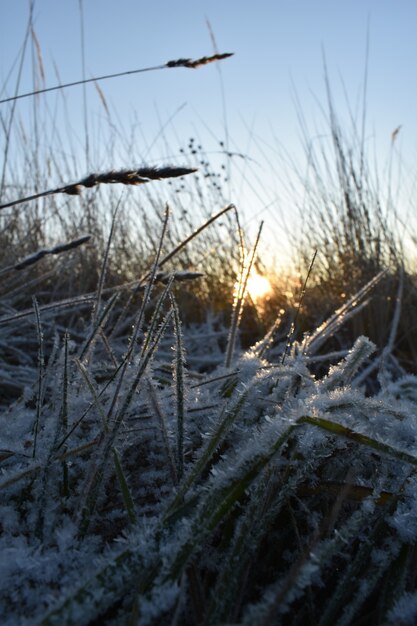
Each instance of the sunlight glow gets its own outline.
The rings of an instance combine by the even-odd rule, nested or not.
[[[253,301],[256,302],[264,298],[272,292],[272,286],[268,278],[253,271],[248,280],[247,287],[247,291]]]

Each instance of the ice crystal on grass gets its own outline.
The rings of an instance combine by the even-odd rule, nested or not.
[[[1,492],[0,591],[7,614],[3,624],[33,623],[45,626],[56,624],[125,623],[131,615],[141,625],[167,624],[173,614],[177,623],[260,624],[291,614],[302,623],[308,610],[314,616],[326,597],[327,605],[323,623],[354,623],[355,616],[382,578],[397,567],[402,548],[417,541],[415,469],[417,465],[416,383],[414,377],[392,380],[370,395],[354,383],[375,347],[363,337],[323,377],[315,376],[310,355],[303,355],[301,344],[294,347],[284,362],[271,363],[251,350],[238,356],[226,367],[206,368],[207,345],[201,344],[202,368],[194,367],[199,348],[189,340],[168,284],[146,331],[135,336],[108,380],[100,376],[102,363],[93,356],[78,358],[86,345],[63,341],[45,372],[41,403],[28,394],[0,417]],[[412,597],[404,596],[404,604],[386,604],[385,612],[411,611]],[[37,450],[33,452],[34,423],[37,414]],[[99,343],[94,331],[89,331],[89,341]],[[347,609],[347,593],[355,593]]]
[[[174,605],[178,599],[180,588],[178,584],[174,583],[166,583],[155,587],[152,593],[145,597],[140,598],[140,616],[136,626],[147,626],[153,623],[155,619],[159,618],[168,612],[172,613]]]
[[[386,624],[394,624],[400,626],[414,626],[417,619],[417,592],[411,593],[407,592],[402,595],[395,603],[394,607],[389,611]]]
[[[402,502],[401,500],[398,505],[390,520],[390,524],[395,530],[400,539],[404,542],[408,543],[412,543],[417,540],[417,480],[415,476],[408,479],[404,490]]]

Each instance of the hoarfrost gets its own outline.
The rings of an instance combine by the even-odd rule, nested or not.
[[[369,561],[377,568],[387,567],[398,545],[417,541],[417,479],[411,478],[409,466],[417,452],[417,377],[408,376],[388,383],[372,397],[350,384],[375,347],[361,337],[346,357],[316,381],[300,348],[288,356],[286,364],[269,364],[250,351],[240,356],[232,372],[221,367],[214,373],[184,376],[184,480],[179,482],[169,471],[167,448],[176,452],[174,397],[166,369],[159,379],[155,367],[148,365],[147,374],[152,383],[166,429],[166,442],[139,384],[135,402],[116,441],[126,483],[119,485],[110,457],[103,475],[88,535],[80,539],[77,509],[85,478],[96,458],[78,451],[83,445],[94,452],[102,434],[100,417],[93,402],[85,420],[74,429],[66,443],[69,456],[63,456],[64,447],[55,450],[59,410],[59,384],[43,409],[38,450],[34,461],[30,447],[35,412],[18,403],[13,415],[0,416],[3,458],[3,492],[6,498],[0,507],[1,535],[0,586],[7,613],[6,626],[19,625],[27,614],[38,620],[47,610],[58,610],[56,621],[68,615],[74,620],[98,619],[101,604],[109,605],[137,592],[137,577],[144,576],[146,590],[138,597],[139,625],[150,624],[175,606],[181,593],[190,591],[178,585],[196,554],[213,578],[221,572],[223,556],[216,542],[223,529],[238,519],[232,533],[249,524],[248,541],[253,541],[255,524],[262,539],[262,525],[278,503],[293,507],[294,525],[313,535],[322,529],[324,505],[310,511],[308,502],[328,498],[331,488],[343,490],[347,475],[354,484],[355,512],[330,531],[328,538],[311,543],[289,589],[284,575],[299,549],[290,543],[282,549],[279,575],[258,604],[243,608],[243,623],[253,625],[282,592],[281,614],[311,586],[321,586],[326,580],[321,564],[335,555],[342,561],[355,541],[363,541],[369,520],[376,516],[377,500],[401,493],[397,506],[387,517],[394,538],[373,549]],[[71,372],[68,426],[73,427],[91,399],[75,374]],[[404,594],[389,614],[394,623],[411,624],[417,617],[417,594]],[[256,502],[257,492],[274,475],[277,482],[264,501]],[[140,523],[129,519],[124,505],[131,495]],[[100,398],[107,412],[112,400],[115,383]],[[140,364],[139,357],[134,357],[135,367],[126,369],[126,389]],[[260,519],[247,520],[246,501],[251,502]],[[193,342],[199,335],[194,332],[186,362],[192,363],[197,349]],[[200,365],[204,368],[215,348],[210,344]],[[63,496],[65,471],[70,477],[70,490]],[[316,426],[318,419],[346,431]],[[357,585],[364,597],[368,590],[366,578]],[[307,417],[316,418],[316,424],[302,422]],[[44,517],[42,539],[38,520]],[[51,379],[61,380],[61,374],[51,373]],[[373,446],[366,446],[365,436],[372,439]],[[239,553],[233,560],[239,565]]]
[[[387,623],[397,626],[415,626],[417,619],[417,593],[404,593],[395,603],[393,608],[389,611]]]

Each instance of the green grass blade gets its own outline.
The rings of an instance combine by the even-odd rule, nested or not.
[[[346,438],[373,449],[382,454],[387,455],[407,463],[417,466],[417,458],[388,444],[376,440],[366,435],[357,432],[347,427],[324,418],[308,416],[304,416],[298,419],[298,424],[310,424],[318,427],[332,434]]]
[[[124,503],[128,514],[129,519],[132,524],[136,523],[137,518],[136,517],[134,502],[123,470],[117,450],[114,446],[112,450],[114,462],[116,473],[118,479],[122,494]]]

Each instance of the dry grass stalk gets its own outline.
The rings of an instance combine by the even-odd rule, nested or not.
[[[40,94],[85,84],[124,76],[177,67],[197,68],[206,64],[222,60],[233,55],[233,53],[224,53],[222,54],[217,54],[207,57],[202,57],[196,60],[188,59],[182,59],[171,61],[161,65],[154,66],[116,73],[75,81],[69,83],[57,85],[53,87],[45,88],[6,98],[0,100],[0,104],[10,102]]]
[[[91,240],[92,235],[89,234],[66,243],[58,245],[52,248],[43,248],[28,256],[12,266],[7,267],[0,271],[0,275],[13,270],[20,271],[38,262],[44,257],[48,255],[56,255],[76,248]]]
[[[208,64],[214,62],[225,59],[231,57],[235,53],[223,53],[221,54],[217,54],[210,56],[205,56],[195,60],[183,58],[178,60],[170,61],[165,66],[171,68],[176,67],[184,67],[194,69]]]
[[[65,193],[71,195],[80,195],[82,187],[90,188],[100,184],[114,184],[135,185],[144,184],[153,180],[162,180],[160,179],[179,177],[196,172],[197,168],[174,167],[169,166],[160,168],[153,167],[153,168],[146,167],[135,170],[130,170],[112,171],[102,174],[93,173],[77,183],[56,190],[56,192]]]
[[[181,167],[168,166],[160,168],[152,167],[145,167],[134,170],[128,170],[112,171],[101,174],[94,173],[75,183],[36,194],[29,196],[4,204],[0,205],[0,209],[2,209],[10,207],[46,196],[61,193],[72,195],[79,195],[83,188],[91,188],[100,184],[114,184],[135,185],[144,184],[153,180],[178,177],[196,172],[197,168],[189,168]]]

